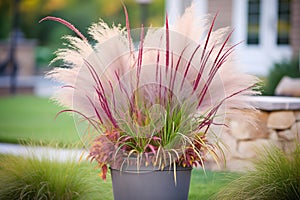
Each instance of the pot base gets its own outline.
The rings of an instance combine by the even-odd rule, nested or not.
[[[191,172],[192,168],[188,168],[178,167],[176,170],[176,178],[177,182],[175,185],[174,176],[174,171],[169,169],[161,170],[140,170],[139,172],[135,171],[122,171],[114,169],[110,169],[111,171],[112,180],[114,197],[115,200],[187,200],[188,196],[190,181]]]

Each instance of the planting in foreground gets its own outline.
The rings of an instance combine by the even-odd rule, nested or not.
[[[78,200],[111,199],[112,195],[110,184],[104,182],[100,185],[99,180],[96,175],[97,173],[86,163],[79,164],[77,161],[67,161],[63,162],[54,160],[50,161],[47,157],[41,159],[34,156],[26,157],[6,155],[0,155],[0,200],[29,200],[40,199],[49,200],[53,199],[68,200]]]
[[[61,112],[72,112],[81,118],[78,125],[84,120],[88,125],[85,132],[80,132],[83,139],[88,142],[91,160],[96,160],[102,169],[104,180],[108,166],[120,169],[133,159],[136,166],[151,165],[161,170],[166,166],[172,166],[176,169],[177,165],[187,167],[204,165],[205,157],[209,153],[217,160],[215,153],[218,144],[213,136],[225,123],[225,115],[237,116],[236,108],[251,108],[247,100],[247,96],[257,93],[252,90],[257,81],[255,77],[237,72],[230,56],[236,46],[228,43],[233,32],[225,28],[213,31],[216,16],[212,21],[196,17],[193,7],[186,10],[185,14],[170,27],[167,16],[165,27],[156,29],[152,28],[135,30],[130,30],[127,12],[125,7],[126,23],[126,29],[114,25],[110,27],[102,21],[89,27],[88,32],[94,41],[93,45],[71,24],[59,18],[53,17],[47,17],[43,20],[52,20],[60,22],[74,31],[79,37],[67,36],[68,46],[58,51],[56,60],[62,60],[65,68],[56,68],[47,75],[65,84],[54,98],[67,109]],[[132,35],[139,34],[138,42],[133,41]]]
[[[215,199],[232,200],[252,200],[256,199],[269,200],[293,200],[300,199],[300,144],[297,144],[296,150],[292,154],[287,154],[277,147],[273,147],[272,149],[266,149],[265,152],[262,152],[262,156],[257,160],[254,161],[254,169],[241,176],[241,177],[233,181],[221,190],[215,197]]]
[[[113,199],[110,175],[106,181],[100,181],[96,174],[98,173],[87,163],[67,162],[54,162],[47,159],[41,160],[31,157],[27,158],[18,156],[4,155],[0,155],[0,200],[30,200],[37,199],[48,200],[52,199],[67,200],[74,200],[78,199],[91,200],[97,199],[106,200],[111,200]],[[191,189],[189,193],[189,200],[208,199],[211,195],[215,193],[231,179],[228,178],[237,178],[238,174],[231,173],[213,172],[208,171],[205,173],[201,170],[194,170],[193,172],[191,184]]]

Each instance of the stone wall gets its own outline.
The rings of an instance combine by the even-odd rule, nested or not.
[[[268,147],[273,144],[286,152],[292,152],[295,148],[295,140],[300,140],[300,98],[276,97],[254,97],[251,101],[260,111],[256,116],[257,121],[255,126],[253,123],[246,122],[244,119],[237,119],[229,121],[229,126],[226,132],[222,133],[221,138],[227,148],[225,150],[223,147],[226,158],[226,165],[221,162],[221,168],[217,166],[210,161],[209,164],[209,168],[215,170],[219,170],[242,171],[248,168],[251,168],[251,160],[256,158],[258,153],[257,151],[262,148]],[[246,114],[254,114],[249,111],[242,111]]]

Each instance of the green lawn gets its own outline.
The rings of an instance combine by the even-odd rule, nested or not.
[[[240,175],[239,173],[225,172],[220,172],[206,171],[206,173],[205,173],[201,170],[194,169],[192,172],[190,189],[189,194],[189,200],[206,200],[221,189],[223,187],[230,182],[235,179],[239,177]]]
[[[70,144],[78,142],[79,140],[74,124],[73,119],[68,113],[64,113],[55,118],[56,114],[62,109],[50,100],[46,98],[42,98],[31,96],[16,96],[12,97],[4,97],[0,98],[0,142],[7,142],[16,143],[20,140],[27,139],[39,142],[41,141],[46,142],[58,142]]]

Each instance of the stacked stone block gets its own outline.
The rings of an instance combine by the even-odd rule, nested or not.
[[[262,148],[268,148],[274,145],[288,153],[293,151],[295,148],[295,142],[300,140],[300,98],[294,98],[272,97],[267,98],[263,97],[264,101],[261,101],[259,97],[253,99],[254,104],[258,103],[260,111],[256,115],[256,122],[248,122],[243,119],[235,119],[228,122],[229,126],[227,130],[221,134],[220,138],[224,145],[223,152],[225,153],[226,161],[226,167],[224,163],[220,163],[220,167],[209,161],[209,168],[215,170],[243,171],[247,169],[251,168],[251,160],[255,159],[262,152]],[[249,114],[253,114],[253,111],[246,110],[242,112],[246,115]]]

